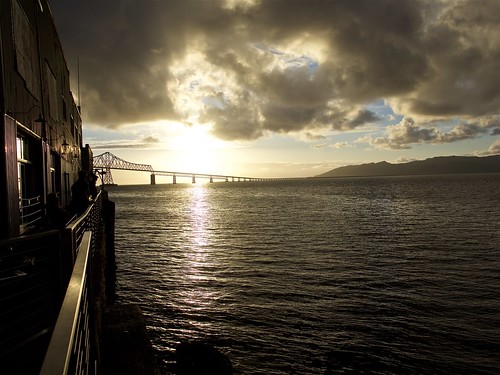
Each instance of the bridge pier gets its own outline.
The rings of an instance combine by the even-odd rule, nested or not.
[[[173,178],[173,184],[176,184],[176,176],[174,173]]]
[[[213,179],[211,175],[209,182],[212,183],[213,183]]]
[[[153,174],[151,174],[150,179],[150,183],[151,185],[155,185],[156,184],[155,179],[155,175]]]
[[[193,175],[192,178],[192,183],[196,183],[195,175]]]

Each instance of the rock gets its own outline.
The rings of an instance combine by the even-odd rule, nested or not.
[[[176,349],[176,371],[177,375],[232,375],[233,371],[231,362],[227,356],[223,354],[211,344],[199,342],[180,343]]]

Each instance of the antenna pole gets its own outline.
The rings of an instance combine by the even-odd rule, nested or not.
[[[78,106],[81,113],[81,107],[80,90],[80,71],[79,60],[79,56],[77,56],[77,77],[78,95]]]

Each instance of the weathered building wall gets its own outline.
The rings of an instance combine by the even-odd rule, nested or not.
[[[82,124],[79,107],[75,103],[70,87],[70,75],[63,51],[47,0],[6,0],[0,2],[0,67],[1,71],[0,88],[1,111],[0,116],[0,139],[2,150],[0,157],[0,176],[6,176],[0,180],[0,193],[2,197],[2,205],[0,238],[8,238],[18,234],[24,229],[17,228],[13,202],[22,198],[39,197],[43,207],[48,193],[58,193],[63,206],[69,204],[71,186],[77,177],[77,172],[81,168]],[[12,127],[14,127],[14,147],[12,147]],[[20,144],[25,152],[19,157]],[[13,159],[17,165],[13,174]]]

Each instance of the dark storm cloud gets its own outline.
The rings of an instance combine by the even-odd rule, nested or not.
[[[357,115],[353,119],[349,121],[350,126],[353,128],[368,123],[376,122],[377,121],[381,119],[377,115],[370,111],[366,109],[361,109],[363,110],[358,111]]]
[[[165,1],[82,1],[51,1],[56,22],[70,66],[75,66],[76,55],[80,57],[82,105],[88,121],[102,126],[116,127],[122,124],[162,119],[178,120],[187,123],[197,120],[212,124],[212,132],[221,139],[255,139],[269,132],[283,133],[321,129],[349,130],[379,120],[379,116],[363,106],[384,97],[396,112],[416,119],[449,118],[463,116],[469,119],[463,129],[447,136],[416,125],[402,127],[392,146],[404,148],[418,141],[450,142],[482,131],[473,128],[483,117],[497,114],[500,107],[500,33],[500,2],[493,0],[449,1],[389,0],[287,1],[283,0],[243,2],[173,0]]]

